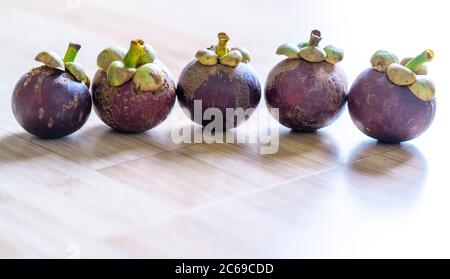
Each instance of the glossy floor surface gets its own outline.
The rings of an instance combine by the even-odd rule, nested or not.
[[[162,1],[90,1],[84,0],[48,1],[0,0],[0,257],[80,257],[84,258],[97,257],[278,257],[450,257],[450,186],[447,160],[450,154],[448,146],[450,103],[448,36],[441,29],[449,24],[446,1],[283,1]],[[48,141],[38,139],[24,132],[14,119],[10,105],[10,98],[15,83],[22,74],[38,64],[32,60],[37,52],[48,48],[63,54],[69,40],[83,45],[78,58],[92,76],[96,69],[96,54],[105,47],[113,45],[127,46],[130,39],[142,38],[152,45],[176,77],[199,49],[216,42],[216,32],[225,31],[231,35],[231,44],[246,46],[253,54],[253,64],[262,83],[272,66],[282,59],[273,53],[280,43],[304,41],[315,27],[322,31],[324,44],[332,43],[345,49],[346,55],[342,63],[350,82],[369,65],[370,56],[376,49],[388,49],[402,56],[412,56],[429,47],[436,51],[436,59],[428,66],[437,86],[438,110],[433,126],[418,139],[399,145],[380,144],[358,132],[346,112],[335,124],[316,133],[303,134],[295,133],[269,120],[263,100],[249,130],[242,131],[248,135],[256,135],[271,128],[280,131],[279,152],[269,155],[260,154],[262,143],[242,143],[238,144],[174,143],[171,136],[173,127],[188,127],[192,125],[177,105],[167,121],[147,133],[130,135],[114,132],[102,123],[94,113],[80,131],[64,139]]]

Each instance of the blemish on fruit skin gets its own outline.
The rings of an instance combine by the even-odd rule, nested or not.
[[[42,89],[42,85],[46,78],[52,75],[53,71],[51,68],[44,66],[36,69],[36,74],[35,74],[37,77],[36,81],[34,85],[34,90],[35,94],[40,94]]]
[[[78,96],[74,96],[73,99],[66,104],[63,105],[63,112],[66,112],[64,111],[74,108],[72,109],[76,109],[78,105]]]
[[[83,119],[83,116],[84,114],[82,110],[79,115],[78,120],[80,123]]]
[[[38,114],[38,118],[39,120],[43,119],[45,112],[45,110],[41,107],[40,109],[39,107]]]
[[[54,123],[53,117],[52,119],[51,116],[48,120],[48,125],[47,123],[48,128],[52,128]]]
[[[34,71],[35,73],[34,68],[31,72],[26,74],[26,77],[23,84],[23,88],[25,88],[31,80],[33,76]],[[19,95],[19,89],[17,92],[17,95]]]

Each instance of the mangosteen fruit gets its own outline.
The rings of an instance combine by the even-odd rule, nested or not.
[[[348,99],[348,106],[350,115],[355,125],[365,134],[382,142],[397,143],[410,140],[419,136],[430,126],[434,118],[436,109],[435,92],[435,86],[432,80],[427,77],[427,69],[424,63],[431,61],[434,56],[433,50],[426,50],[414,58],[406,58],[400,61],[396,55],[387,51],[379,50],[371,58],[372,67],[362,72],[355,80],[349,92]]]
[[[230,129],[236,127],[248,119],[258,105],[261,98],[261,87],[254,71],[248,63],[250,60],[250,55],[247,49],[240,47],[229,48],[227,44],[229,40],[229,36],[225,33],[218,33],[218,44],[199,51],[195,54],[196,59],[192,61],[185,67],[180,75],[177,87],[177,96],[179,103],[186,115],[199,124],[205,126],[214,121],[215,124],[221,125],[223,130]],[[214,109],[217,113],[208,118],[207,114],[208,109]],[[215,119],[220,116],[222,119]],[[220,129],[216,125],[215,128]]]
[[[35,60],[44,64],[40,67],[34,68],[22,76],[15,86],[12,97],[12,110],[15,117],[19,124],[28,132],[38,137],[48,139],[59,138],[70,134],[80,129],[86,122],[90,114],[92,106],[92,100],[89,91],[89,79],[82,65],[74,62],[77,54],[81,46],[71,42],[63,59],[53,51],[45,51],[41,52],[36,56]]]
[[[335,121],[342,112],[347,96],[347,78],[341,67],[337,65],[343,58],[343,49],[330,45],[321,48],[319,44],[322,38],[319,30],[312,30],[309,42],[303,42],[297,45],[288,43],[283,44],[277,49],[276,54],[288,57],[276,65],[270,72],[266,81],[265,92],[266,104],[269,110],[278,109],[278,121],[283,125],[300,132],[311,132],[329,125]]]
[[[91,88],[95,110],[100,119],[109,126],[120,132],[137,133],[146,131],[158,125],[166,119],[175,103],[175,82],[168,68],[156,58],[156,53],[151,46],[138,39],[132,41],[128,50],[118,47],[110,47],[103,50],[97,57],[97,64],[99,68],[94,77]]]

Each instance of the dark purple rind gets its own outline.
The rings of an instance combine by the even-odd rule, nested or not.
[[[175,82],[165,66],[160,62],[154,62],[160,65],[165,75],[163,84],[158,90],[145,92],[138,90],[131,80],[121,86],[117,87],[112,86],[107,82],[106,72],[102,70],[98,70],[94,77],[91,89],[92,93],[95,112],[104,123],[113,128],[121,132],[134,133],[144,132],[155,127],[161,123],[166,119],[173,107],[175,102]]]
[[[266,81],[265,93],[266,103],[269,109],[275,108],[279,108],[279,122],[285,126],[297,131],[308,132],[322,128],[331,124],[339,117],[343,110],[348,90],[346,77],[341,67],[324,62],[315,63],[311,63],[301,59],[285,59],[276,65],[270,72]]]
[[[223,124],[224,129],[236,127],[248,118],[250,114],[246,115],[245,119],[239,119],[234,117],[231,119],[226,119],[226,108],[231,108],[235,109],[240,108],[246,110],[250,108],[256,108],[261,98],[261,86],[252,68],[247,63],[240,63],[235,67],[231,67],[219,64],[210,66],[206,66],[194,60],[185,67],[180,75],[177,87],[177,97],[180,105],[188,116],[195,122],[204,126],[208,125],[212,120],[194,119],[194,100],[202,100],[202,113],[209,108],[216,108],[221,111],[224,119]]]
[[[398,86],[389,81],[386,74],[370,68],[359,75],[351,87],[348,98],[348,105],[351,118],[357,127],[365,134],[380,141],[392,143],[396,143],[410,140],[417,137],[429,128],[434,118],[436,107],[436,100],[424,101],[418,98],[411,92],[407,86]]]
[[[87,120],[90,114],[92,106],[92,100],[87,86],[83,83],[78,81],[69,73],[56,69],[45,66],[34,68],[34,69],[22,76],[16,85],[12,97],[12,108],[14,116],[20,125],[28,132],[38,137],[47,139],[58,138],[71,134],[81,128]]]

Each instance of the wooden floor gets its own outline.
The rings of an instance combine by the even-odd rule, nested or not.
[[[450,25],[444,1],[314,1],[141,1],[72,0],[48,1],[0,0],[0,257],[50,257],[55,258],[78,257],[156,257],[173,258],[196,257],[277,257],[450,257],[450,231],[449,134],[450,98],[448,37],[442,28]],[[96,54],[105,47],[113,45],[127,46],[131,39],[142,38],[152,45],[176,77],[197,51],[215,42],[217,31],[230,33],[232,44],[245,46],[252,51],[254,66],[262,83],[273,64],[282,59],[273,53],[280,43],[304,41],[312,28],[321,29],[325,43],[332,43],[346,49],[346,56],[342,64],[351,82],[369,63],[370,56],[377,49],[386,48],[402,56],[411,56],[432,47],[438,55],[428,68],[437,85],[438,111],[432,128],[419,139],[399,145],[384,145],[366,137],[353,126],[347,112],[333,125],[314,134],[291,133],[288,129],[252,117],[250,134],[273,126],[280,130],[280,150],[274,155],[260,155],[258,144],[174,144],[171,138],[171,127],[192,125],[177,106],[167,121],[149,132],[137,135],[127,135],[116,133],[103,124],[94,113],[80,131],[64,139],[48,141],[37,139],[24,132],[14,119],[10,107],[12,89],[19,76],[37,64],[32,60],[37,52],[48,48],[63,54],[69,40],[83,44],[78,59],[92,75],[96,69]],[[259,108],[262,115],[267,114],[263,101]]]

